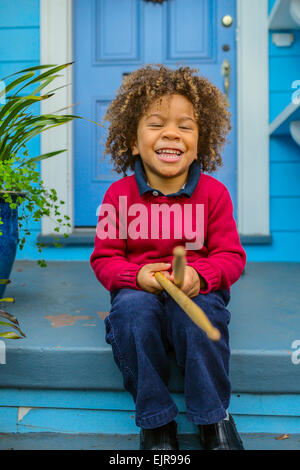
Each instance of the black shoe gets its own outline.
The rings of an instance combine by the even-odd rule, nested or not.
[[[233,419],[231,415],[229,415],[229,420],[223,420],[217,423],[208,425],[198,425],[199,430],[200,442],[204,450],[244,450],[243,444],[238,433]]]
[[[141,428],[140,437],[140,450],[178,450],[177,433],[177,424],[175,421],[171,421],[171,422],[163,426],[151,429],[147,429]]]

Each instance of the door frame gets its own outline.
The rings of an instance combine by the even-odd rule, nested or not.
[[[237,0],[237,10],[236,36],[237,44],[237,154],[238,177],[237,186],[238,218],[237,223],[239,235],[270,235],[269,200],[269,95],[268,38],[268,0]],[[69,215],[71,227],[66,232],[70,234],[74,231],[74,174],[73,151],[73,127],[71,123],[51,130],[41,136],[41,153],[67,148],[66,152],[53,158],[41,161],[41,178],[47,187],[56,189],[59,198],[67,202],[61,209],[62,215]],[[73,61],[73,0],[40,0],[40,64],[61,64]],[[73,103],[72,72],[69,68],[63,73],[63,77],[57,79],[57,84],[68,85],[50,100],[41,102],[41,112],[46,113],[69,106]],[[42,217],[42,235],[57,234],[54,230],[55,224],[47,217]]]

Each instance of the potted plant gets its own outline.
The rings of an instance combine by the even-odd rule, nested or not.
[[[3,78],[0,83],[5,85],[2,90],[0,86],[0,244],[0,279],[9,279],[11,271],[15,258],[17,246],[22,250],[30,231],[24,224],[31,217],[37,222],[44,216],[51,217],[57,225],[54,230],[59,232],[60,228],[65,226],[70,227],[68,215],[61,216],[59,208],[65,201],[59,201],[55,189],[46,189],[36,168],[38,161],[58,155],[67,149],[64,149],[30,158],[27,147],[28,142],[34,137],[51,128],[65,124],[80,116],[68,114],[42,114],[34,115],[32,105],[51,98],[60,87],[42,94],[42,90],[58,77],[58,72],[71,65],[71,62],[60,66],[44,65],[27,68]],[[7,284],[3,283],[0,286],[0,297],[2,297]],[[44,260],[37,260],[38,264],[42,267],[48,266]],[[37,242],[36,245],[40,253],[44,245]],[[19,230],[24,229],[24,236],[19,238]],[[21,204],[22,214],[18,214],[18,208]],[[33,90],[26,94],[28,87]],[[58,243],[53,244],[57,246],[62,246]],[[12,80],[6,85],[8,79]],[[65,238],[68,234],[64,233]]]

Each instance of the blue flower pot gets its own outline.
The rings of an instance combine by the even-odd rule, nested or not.
[[[15,209],[11,209],[9,203],[4,201],[0,193],[0,215],[3,223],[0,227],[2,234],[0,237],[0,279],[9,279],[15,259],[18,240],[18,205]],[[7,285],[0,284],[0,298],[3,297]],[[18,195],[16,192],[15,194],[11,194],[14,204]]]

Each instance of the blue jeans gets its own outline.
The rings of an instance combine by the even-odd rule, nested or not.
[[[225,418],[230,399],[231,387],[229,379],[229,364],[230,356],[228,326],[230,319],[230,313],[226,308],[230,298],[229,290],[221,290],[205,294],[200,294],[192,300],[202,308],[214,326],[218,328],[222,338],[216,342],[210,340],[204,332],[200,329],[165,291],[158,295],[128,288],[115,290],[111,294],[111,312],[105,319],[106,333],[106,343],[111,344],[115,362],[123,374],[124,387],[133,397],[136,407],[136,425],[147,429],[161,426],[173,420],[179,412],[168,389],[169,369],[168,351],[174,350],[177,363],[184,373],[184,391],[186,403],[186,416],[195,424],[213,424]]]

